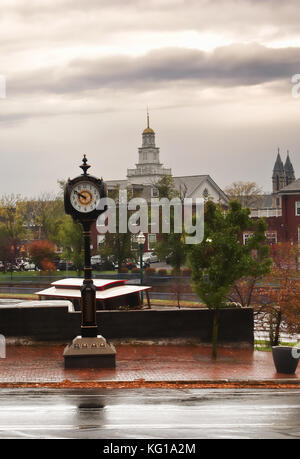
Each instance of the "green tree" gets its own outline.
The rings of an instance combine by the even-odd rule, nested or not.
[[[29,239],[45,239],[58,243],[58,229],[63,220],[65,215],[63,201],[61,196],[55,196],[47,194],[43,194],[37,199],[24,199],[20,205],[20,211],[24,225],[27,229]]]
[[[212,350],[212,357],[217,358],[217,349],[220,313],[220,309],[227,306],[226,300],[236,281],[241,278],[250,275],[260,276],[269,272],[272,262],[269,256],[269,248],[265,243],[265,236],[266,224],[263,219],[254,220],[250,218],[250,210],[242,207],[241,203],[234,201],[230,202],[228,211],[224,213],[220,207],[211,201],[207,201],[205,211],[205,217],[204,238],[202,242],[189,247],[189,259],[192,270],[192,278],[194,289],[203,302],[213,311]],[[242,232],[250,229],[252,236],[244,246],[242,242]]]
[[[104,259],[111,261],[117,264],[119,273],[127,260],[132,260],[136,261],[138,256],[137,250],[134,247],[134,238],[132,234],[128,231],[124,233],[120,231],[119,212],[118,210],[119,190],[118,188],[109,192],[108,197],[114,200],[116,204],[116,233],[106,232],[105,235],[104,240],[99,247],[98,252]],[[129,196],[133,198],[138,197],[137,193],[132,192],[132,190],[127,190]],[[128,212],[128,219],[130,216],[131,212]]]
[[[64,218],[62,223],[60,224],[58,238],[60,244],[63,248],[63,257],[71,260],[79,275],[82,270],[84,265],[84,245],[83,232],[82,227],[80,223],[75,223],[72,218],[68,214]]]
[[[156,243],[155,252],[157,253],[158,257],[162,259],[168,256],[169,262],[176,274],[179,274],[181,267],[185,265],[187,254],[187,249],[183,232],[179,233],[174,233],[174,210],[171,205],[170,214],[170,233],[162,233],[160,240]],[[170,176],[163,176],[155,185],[159,193],[159,198],[166,198],[171,201],[174,198],[180,198],[178,191],[174,188],[174,179]]]

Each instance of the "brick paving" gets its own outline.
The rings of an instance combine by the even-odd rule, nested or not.
[[[211,360],[211,348],[188,345],[137,345],[116,345],[117,355],[116,369],[65,369],[63,355],[64,345],[8,345],[6,351],[6,359],[0,359],[0,385],[10,384],[35,383],[43,384],[48,383],[60,383],[67,381],[71,383],[110,382],[127,382],[142,381],[146,383],[157,382],[178,382],[225,381],[251,381],[278,380],[283,379],[297,382],[300,377],[300,364],[295,375],[276,374],[271,352],[231,349],[219,349],[217,361]]]

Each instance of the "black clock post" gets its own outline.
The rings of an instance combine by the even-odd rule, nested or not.
[[[70,215],[75,222],[80,222],[83,228],[84,248],[84,279],[81,288],[81,335],[74,338],[73,342],[65,348],[64,353],[65,368],[100,368],[115,367],[115,362],[116,352],[114,346],[107,341],[104,337],[98,334],[98,329],[96,313],[96,289],[92,279],[91,256],[90,246],[91,244],[91,227],[103,210],[99,210],[97,205],[100,199],[106,196],[106,189],[102,179],[97,178],[88,174],[87,171],[90,167],[87,163],[85,154],[82,161],[83,164],[79,167],[84,171],[81,175],[73,179],[69,179],[65,187],[64,198],[65,212]]]

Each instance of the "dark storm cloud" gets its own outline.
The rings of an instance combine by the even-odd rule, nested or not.
[[[120,56],[75,60],[63,67],[47,69],[20,75],[10,80],[8,89],[12,94],[21,93],[29,94],[36,93],[46,93],[74,95],[86,92],[104,89],[130,89],[139,92],[150,87],[155,89],[179,82],[206,87],[224,87],[257,85],[284,79],[289,81],[292,75],[300,72],[300,48],[273,49],[254,44],[249,45],[234,45],[218,48],[213,52],[209,53],[197,50],[175,48],[152,51],[145,55],[137,57]]]

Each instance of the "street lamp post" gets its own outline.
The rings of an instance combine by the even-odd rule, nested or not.
[[[144,234],[142,233],[144,232],[140,232],[137,237],[137,242],[139,247],[140,261],[140,284],[142,287],[143,283],[143,249],[145,242],[146,239]],[[143,292],[141,292],[141,302],[143,305]]]

